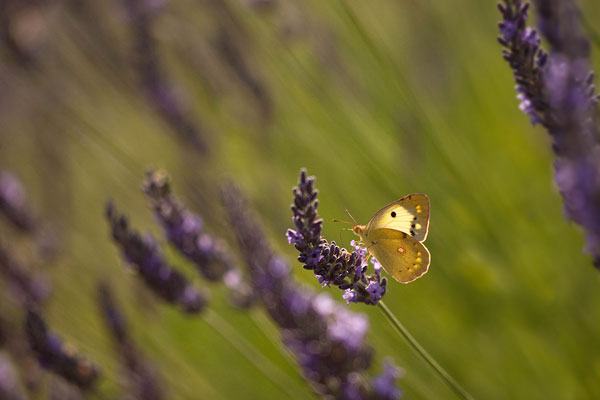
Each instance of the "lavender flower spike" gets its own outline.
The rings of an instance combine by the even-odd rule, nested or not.
[[[268,314],[281,330],[282,342],[292,351],[301,367],[305,378],[309,381],[315,392],[327,399],[385,399],[379,396],[373,381],[366,379],[365,374],[371,364],[372,350],[365,342],[365,337],[368,330],[368,321],[364,315],[352,312],[323,293],[316,296],[293,280],[289,266],[273,253],[269,247],[260,227],[250,214],[241,194],[232,186],[224,191],[224,202],[250,273],[253,283]]]
[[[179,306],[187,313],[197,313],[202,311],[207,301],[205,296],[200,291],[190,284],[184,276],[167,264],[156,242],[152,236],[148,235],[143,236],[129,227],[129,223],[125,216],[118,214],[111,201],[106,207],[106,216],[110,224],[112,236],[115,242],[119,246],[124,257],[130,265],[134,266],[136,270],[149,288],[166,301]]]
[[[204,231],[202,218],[190,212],[181,201],[172,195],[169,177],[164,171],[148,171],[143,188],[151,201],[151,205],[164,230],[169,241],[187,258],[194,263],[199,272],[209,281],[222,281],[231,291],[231,301],[235,305],[244,309],[252,304],[254,295],[251,289],[243,280],[241,271],[234,259],[230,250],[224,241],[210,235]]]
[[[170,242],[184,255],[194,263],[201,274],[209,281],[219,281],[227,271],[235,268],[235,264],[226,246],[223,242],[212,237],[204,232],[202,219],[188,211],[184,204],[172,195],[168,176],[162,171],[149,171],[147,175],[143,188],[145,192],[151,200],[151,205],[163,227]]]
[[[600,268],[600,165],[599,161],[600,147],[596,105],[598,98],[593,85],[593,75],[590,71],[589,51],[590,46],[580,27],[579,12],[571,0],[554,1],[536,0],[540,30],[550,43],[551,49],[549,56],[539,48],[540,41],[533,29],[526,27],[528,4],[523,4],[521,0],[505,0],[499,7],[504,19],[500,24],[501,36],[498,41],[505,46],[504,55],[514,71],[524,110],[547,129],[552,138],[555,155],[555,180],[564,201],[565,212],[569,218],[584,228],[587,242],[586,250],[592,255],[596,267]]]
[[[176,93],[176,88],[169,82],[168,77],[164,72],[157,49],[157,43],[152,34],[152,25],[158,11],[161,1],[132,0],[124,0],[124,5],[129,16],[135,50],[135,58],[134,67],[139,76],[140,86],[148,101],[163,119],[179,137],[183,143],[203,152],[209,150],[205,138],[206,130],[201,124],[190,117],[182,102]]]
[[[294,187],[294,203],[291,207],[293,212],[293,221],[297,230],[289,230],[286,234],[289,242],[293,244],[300,253],[298,260],[304,264],[303,268],[313,270],[320,282],[329,285],[335,285],[345,292],[343,298],[348,302],[361,302],[367,304],[374,305],[386,294],[387,280],[381,277],[380,273],[366,274],[367,266],[364,260],[364,253],[359,249],[351,253],[333,242],[329,243],[321,236],[322,220],[318,218],[317,209],[318,205],[317,192],[314,187],[315,177],[307,177],[306,171],[302,169],[297,189]]]
[[[131,386],[130,392],[133,398],[143,400],[161,400],[165,398],[164,390],[153,367],[146,362],[128,335],[125,318],[121,311],[117,306],[114,300],[112,293],[107,283],[99,284],[98,291],[100,307],[106,324],[114,340],[115,348],[121,358],[126,370],[127,376]]]
[[[38,313],[32,309],[28,309],[25,327],[25,331],[31,347],[43,367],[55,373],[81,389],[90,389],[94,384],[99,376],[97,368],[88,361],[70,352],[57,336],[48,331],[46,324]]]
[[[526,22],[529,9],[529,3],[524,3],[520,0],[504,0],[505,5],[498,3],[499,9],[503,16],[503,21],[499,23],[499,27],[501,35],[498,40],[504,47],[503,56],[513,70],[514,77],[516,84],[517,97],[521,102],[520,107],[530,118],[532,124],[540,123],[547,127],[553,126],[552,116],[548,113],[549,107],[543,83],[543,69],[547,60],[547,55],[540,47],[540,40],[536,31],[526,27]]]

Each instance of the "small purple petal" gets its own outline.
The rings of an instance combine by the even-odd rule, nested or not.
[[[293,230],[289,229],[288,229],[286,233],[286,237],[288,238],[288,243],[291,244],[296,244],[300,242],[303,239],[302,235]]]

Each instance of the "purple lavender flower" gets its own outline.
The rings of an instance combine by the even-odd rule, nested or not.
[[[395,382],[402,374],[402,370],[395,366],[391,360],[386,360],[384,363],[384,369],[381,375],[374,378],[372,383],[374,390],[376,399],[385,400],[394,400],[399,399],[402,395],[402,391],[396,386]]]
[[[367,399],[374,398],[375,389],[368,380],[363,377],[371,364],[372,350],[365,342],[365,336],[368,330],[368,321],[364,315],[351,312],[348,308],[337,303],[325,294],[315,295],[294,281],[289,268],[280,258],[273,254],[266,241],[258,224],[251,216],[241,194],[233,186],[224,190],[224,203],[248,267],[253,284],[267,313],[280,329],[283,342],[294,354],[302,369],[304,375],[316,392],[326,398],[345,399]]]
[[[90,389],[94,384],[99,376],[99,372],[93,364],[68,350],[57,336],[48,331],[46,324],[38,313],[30,308],[27,313],[25,328],[26,333],[30,346],[36,355],[39,362],[43,367],[62,377],[69,382],[84,390]]]
[[[98,290],[100,307],[106,324],[114,340],[115,349],[122,360],[131,387],[129,392],[135,399],[146,400],[160,400],[165,398],[164,390],[157,373],[153,367],[146,361],[145,361],[137,348],[129,337],[124,315],[120,311],[115,303],[111,290],[107,284],[100,284]]]
[[[286,233],[286,237],[288,238],[288,243],[291,244],[295,244],[299,243],[303,240],[303,236],[299,233],[293,230],[289,229],[288,229]]]
[[[232,300],[237,306],[246,307],[251,304],[253,295],[251,290],[241,277],[241,272],[225,242],[204,232],[202,219],[189,211],[181,201],[172,195],[169,178],[164,171],[149,171],[144,184],[144,191],[150,198],[152,207],[164,230],[169,241],[187,258],[193,262],[204,278],[210,281],[217,281],[222,280],[232,292]]]
[[[532,122],[540,122],[548,131],[552,138],[555,155],[555,180],[562,196],[567,217],[583,227],[586,235],[586,250],[593,256],[595,266],[600,268],[600,147],[595,105],[598,100],[593,83],[589,59],[590,46],[580,27],[579,12],[573,2],[568,0],[555,1],[536,0],[540,31],[550,44],[551,50],[549,56],[539,47],[540,41],[534,29],[526,27],[528,5],[519,0],[504,0],[504,5],[498,5],[505,19],[500,24],[500,43],[505,46],[504,55],[514,72],[522,110],[532,117]],[[516,33],[511,36],[513,23],[517,26]]]
[[[161,6],[156,3],[142,0],[123,0],[131,22],[136,58],[134,66],[139,76],[140,85],[145,94],[148,101],[157,111],[164,121],[168,124],[184,143],[190,145],[194,148],[203,152],[207,150],[207,144],[204,138],[206,134],[206,129],[187,115],[182,103],[176,94],[176,90],[168,80],[163,70],[157,50],[157,44],[151,32],[152,22]]]
[[[13,174],[6,172],[0,172],[0,212],[17,228],[22,231],[32,233],[36,227],[36,219],[33,215],[28,203],[24,188],[19,180]]]
[[[187,313],[200,313],[207,302],[205,295],[189,283],[187,279],[180,273],[167,264],[154,238],[149,235],[142,236],[130,228],[128,221],[125,216],[118,214],[111,201],[106,207],[106,216],[110,224],[112,236],[115,242],[119,246],[124,257],[130,265],[134,266],[136,270],[149,288],[166,301],[179,306]]]
[[[304,264],[303,268],[312,270],[321,282],[338,286],[344,293],[343,298],[348,302],[360,302],[372,305],[376,304],[386,292],[387,280],[379,274],[366,275],[367,266],[365,262],[366,250],[357,246],[352,253],[338,246],[333,242],[329,243],[321,236],[322,220],[318,218],[317,209],[318,205],[317,192],[314,186],[315,177],[307,177],[306,171],[302,169],[298,186],[294,188],[293,221],[297,230],[288,230],[287,235],[289,243],[293,243],[300,253],[298,260]]]

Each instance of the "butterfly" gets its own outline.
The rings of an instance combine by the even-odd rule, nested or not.
[[[377,259],[386,272],[399,282],[404,283],[412,282],[425,274],[428,270],[431,258],[429,251],[422,243],[426,239],[428,232],[430,212],[430,204],[428,196],[424,194],[410,194],[385,206],[375,213],[366,225],[359,225],[346,209],[346,211],[355,224],[351,230],[361,238],[359,244],[365,247],[371,256]]]

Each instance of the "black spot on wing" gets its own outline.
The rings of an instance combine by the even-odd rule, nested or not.
[[[395,213],[397,212],[393,211],[391,213],[391,217],[394,218],[395,218],[397,214]]]

